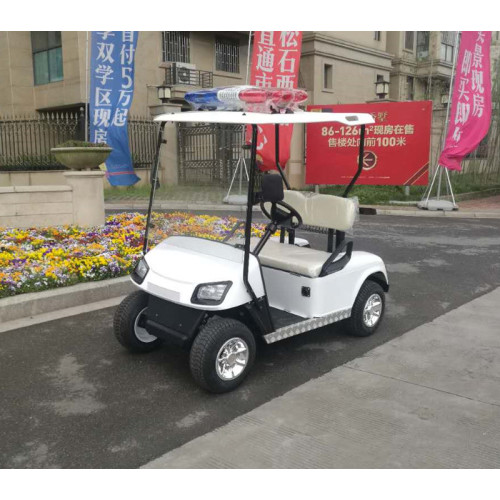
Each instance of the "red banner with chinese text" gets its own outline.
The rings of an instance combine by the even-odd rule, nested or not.
[[[432,111],[432,101],[413,101],[411,102],[393,102],[335,105],[308,105],[308,111],[318,111],[346,113],[371,113],[375,120],[375,124],[366,125],[364,147],[363,170],[356,184],[373,185],[426,185],[428,180]],[[306,184],[322,184],[343,185],[349,183],[357,171],[360,141],[360,126],[348,126],[337,123],[307,124],[306,171]]]
[[[439,158],[439,164],[451,170],[461,170],[461,162],[465,156],[475,149],[488,132],[491,119],[491,92],[490,57],[491,31],[464,31],[461,35],[459,54],[456,67],[456,74],[452,97],[452,105],[445,146]]]
[[[255,31],[254,35],[253,50],[250,79],[250,84],[260,87],[297,88],[302,39],[302,31]],[[275,169],[275,125],[263,125],[258,127],[257,161],[260,169],[265,171]],[[290,147],[293,130],[293,125],[280,125],[280,148],[279,157],[280,165],[284,167],[290,156]]]

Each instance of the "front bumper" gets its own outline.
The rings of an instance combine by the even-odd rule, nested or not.
[[[206,316],[207,312],[205,311],[188,307],[161,299],[149,294],[148,308],[146,314],[145,329],[152,335],[170,342],[183,346],[189,346],[192,342],[197,333],[200,326]]]

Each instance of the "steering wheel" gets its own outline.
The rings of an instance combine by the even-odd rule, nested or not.
[[[272,202],[270,214],[265,207],[265,202],[261,202],[260,205],[262,211],[267,218],[271,220],[271,222],[279,226],[287,227],[291,229],[296,229],[302,225],[302,217],[293,207],[283,201],[279,201],[275,202]]]

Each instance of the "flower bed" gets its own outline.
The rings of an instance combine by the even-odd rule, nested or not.
[[[141,254],[146,216],[136,213],[123,213],[108,217],[105,225],[87,230],[74,226],[52,227],[33,229],[0,229],[0,298],[14,295],[70,285],[80,282],[96,281],[126,275],[130,273]],[[186,235],[221,240],[229,233],[238,220],[233,217],[221,217],[180,213],[159,214],[154,212],[153,219],[154,228],[151,232],[150,248],[170,235]],[[260,236],[265,226],[254,224],[253,231],[255,235]]]

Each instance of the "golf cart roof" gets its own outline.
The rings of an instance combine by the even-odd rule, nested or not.
[[[233,111],[191,111],[187,112],[161,114],[154,121],[214,123],[259,125],[268,124],[320,123],[331,122],[336,122],[348,125],[361,125],[375,123],[372,115],[365,113],[343,113],[321,112],[307,112],[299,111],[294,113],[278,114],[271,114],[251,112]]]

